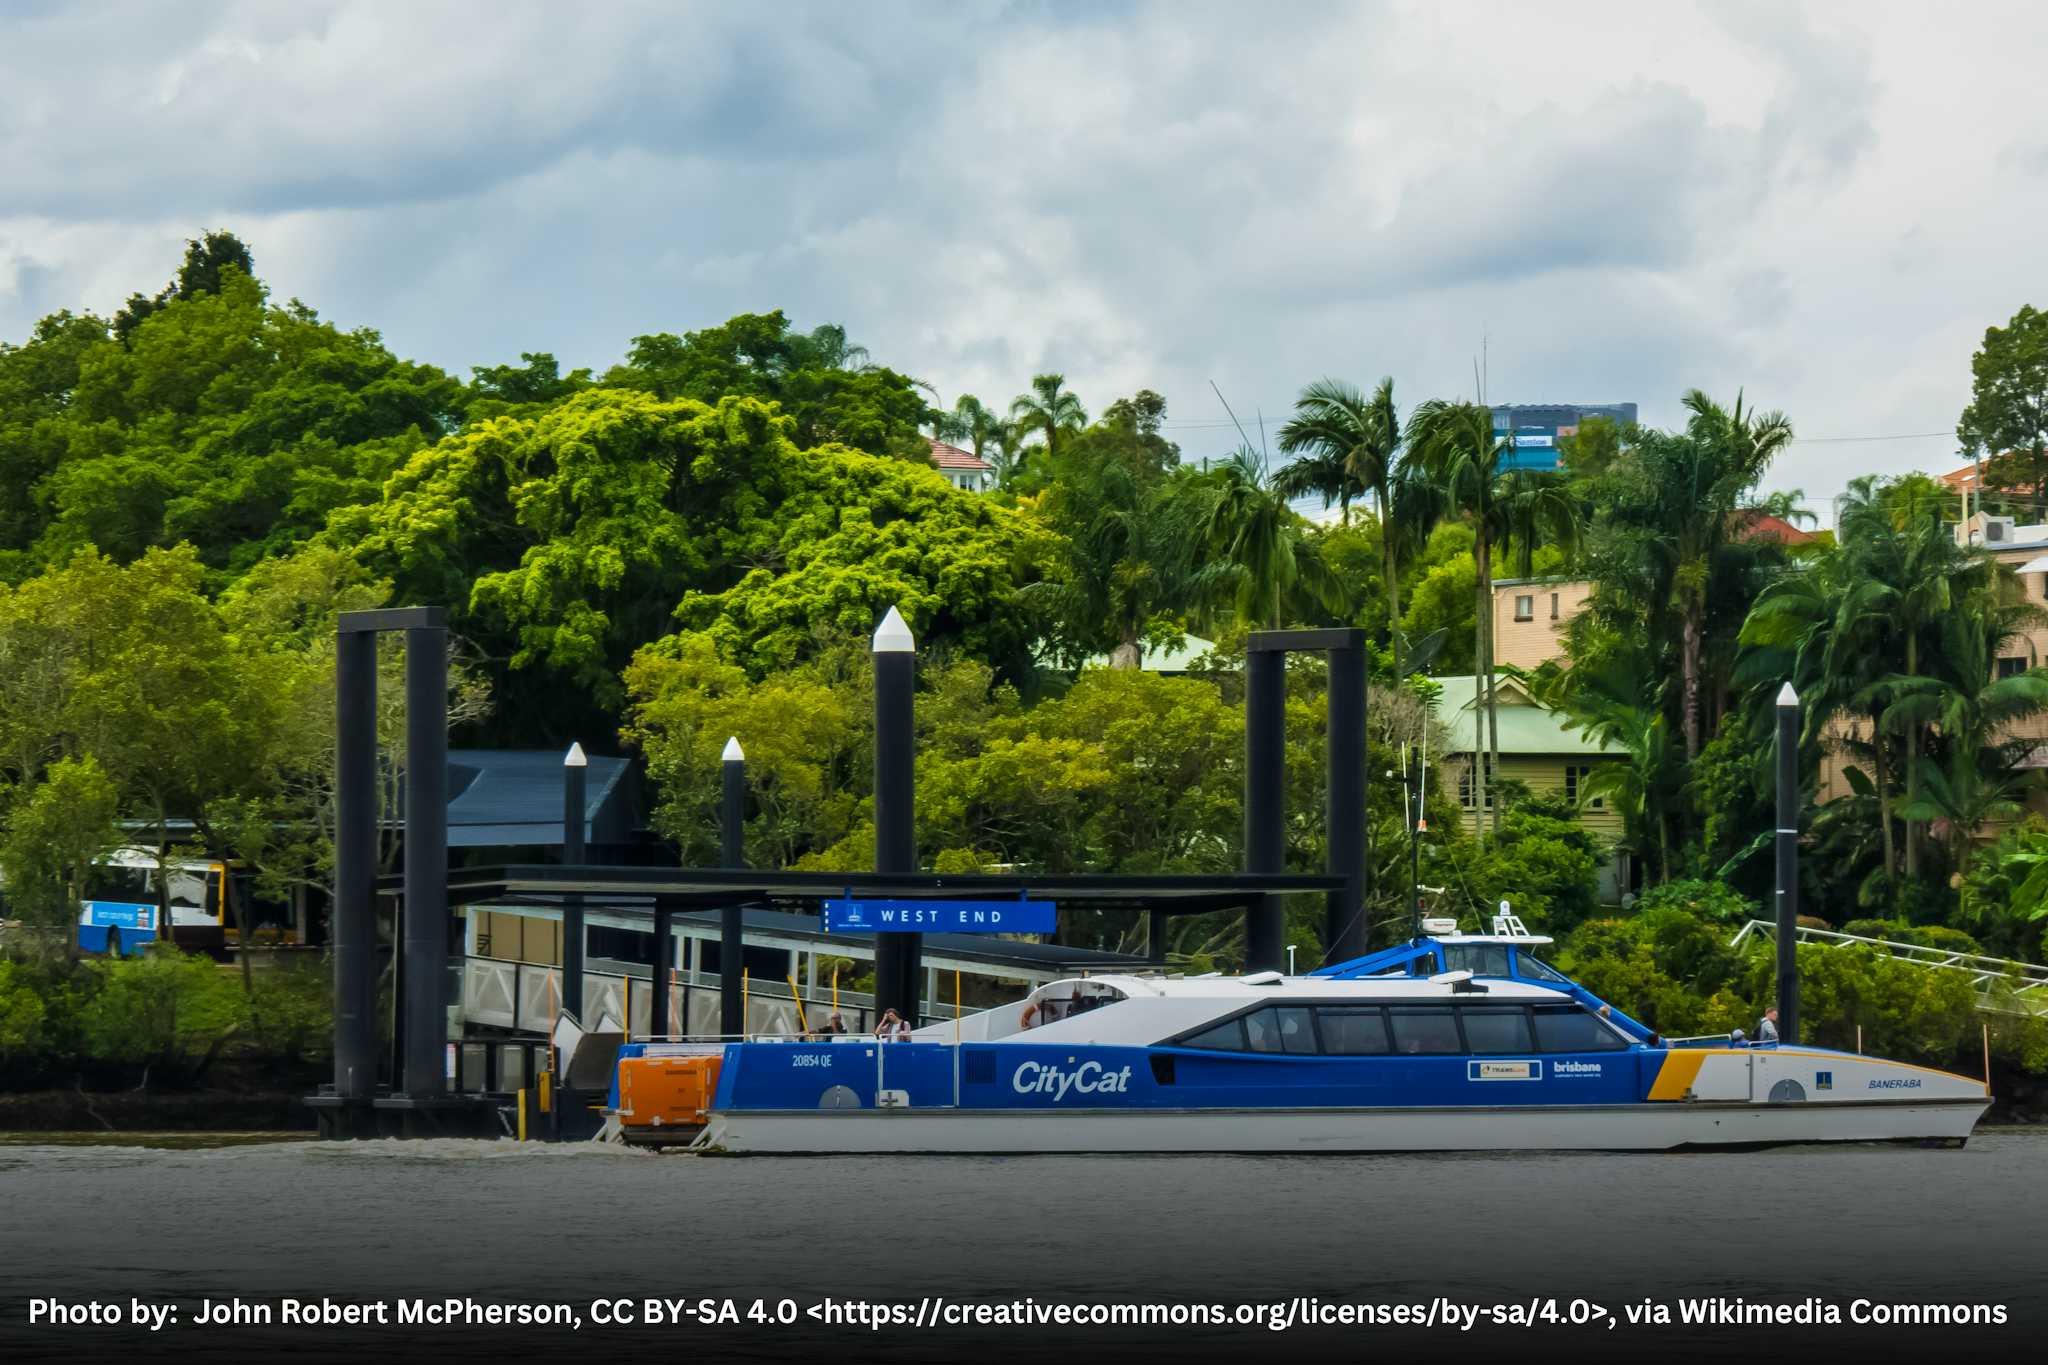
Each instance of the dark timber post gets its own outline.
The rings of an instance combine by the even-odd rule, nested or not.
[[[1154,909],[1148,911],[1147,940],[1148,955],[1151,962],[1164,965],[1167,959],[1168,915],[1164,910]]]
[[[673,923],[674,905],[670,897],[656,897],[654,920],[654,958],[652,972],[649,1036],[659,1040],[681,1030],[672,1027],[671,1008],[671,987],[674,969]]]
[[[736,901],[721,908],[720,963],[721,1035],[740,1036],[745,1030],[742,972],[744,944],[743,907]],[[721,866],[730,869],[744,868],[745,755],[736,737],[729,738],[722,754]]]
[[[376,1077],[374,881],[377,861],[377,805],[375,710],[377,683],[377,637],[374,631],[353,631],[344,624],[337,637],[336,858],[333,905],[330,914],[335,1000],[335,1092],[344,1099],[366,1099],[373,1093]]]
[[[885,873],[909,873],[917,870],[914,815],[914,636],[895,607],[891,606],[873,637],[875,789],[874,793],[875,871]],[[915,1027],[919,1021],[918,1006],[921,984],[920,935],[878,932],[875,937],[876,1013],[892,1007]]]
[[[1800,720],[1798,696],[1789,682],[1782,687],[1777,699],[1776,767],[1777,786],[1776,857],[1777,978],[1778,1036],[1784,1045],[1799,1042],[1799,987],[1796,955],[1798,903],[1798,850],[1800,802],[1798,750]]]
[[[1325,961],[1345,961],[1367,952],[1367,935],[1363,912],[1367,876],[1366,821],[1367,704],[1366,661],[1362,631],[1354,631],[1355,642],[1328,649],[1326,842],[1328,873],[1345,881],[1343,889],[1326,893]]]
[[[445,1093],[445,1049],[447,1041],[447,759],[446,730],[447,630],[442,624],[406,628],[407,796],[404,861],[405,1045],[404,1089],[414,1098],[435,1098]]]
[[[1246,705],[1245,868],[1250,873],[1278,874],[1284,870],[1285,786],[1285,647],[1272,647],[1254,635],[1248,638],[1246,662]],[[1246,971],[1284,970],[1284,904],[1275,896],[1262,896],[1246,911]]]
[[[583,896],[572,891],[564,896],[562,911],[562,980],[561,1009],[581,1025],[584,1021],[585,931]],[[579,743],[573,743],[564,758],[564,832],[563,859],[564,866],[583,866],[586,856],[587,758]]]

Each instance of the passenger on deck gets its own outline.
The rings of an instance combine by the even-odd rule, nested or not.
[[[1759,1023],[1757,1031],[1757,1040],[1759,1044],[1768,1043],[1775,1043],[1780,1040],[1777,1025],[1779,1010],[1774,1006],[1766,1009]]]
[[[840,1014],[835,1012],[831,1014],[828,1020],[819,1032],[825,1036],[844,1035],[848,1031]]]
[[[875,1032],[877,1039],[883,1041],[894,1041],[897,1029],[902,1021],[895,1008],[887,1008],[879,1020]]]
[[[1040,1017],[1041,1011],[1039,1002],[1035,1000],[1029,1000],[1025,1005],[1020,1015],[1019,1026],[1020,1030],[1028,1030],[1038,1025],[1041,1021]]]

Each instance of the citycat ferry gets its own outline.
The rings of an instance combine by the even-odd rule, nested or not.
[[[1454,922],[1431,921],[1414,941],[1304,976],[1096,976],[1045,984],[1022,1001],[917,1030],[908,1040],[754,1041],[721,1046],[644,1043],[624,1048],[612,1108],[628,1142],[679,1120],[650,1110],[654,1072],[687,1073],[698,1097],[696,1146],[739,1153],[866,1153],[1340,1152],[1547,1149],[1641,1150],[1835,1141],[1965,1141],[1990,1101],[1983,1082],[1936,1070],[1813,1047],[1745,1044],[1740,1038],[1666,1041],[1547,965],[1537,951],[1551,942],[1509,919],[1491,934],[1457,934]]]

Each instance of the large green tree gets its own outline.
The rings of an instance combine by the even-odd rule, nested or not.
[[[2038,510],[2038,498],[2048,490],[2048,316],[2029,305],[2021,307],[2004,327],[1987,327],[1982,345],[1972,358],[1972,396],[1957,422],[1957,435],[1966,448],[1992,458],[1985,482],[1999,488],[2023,487],[2036,501],[2029,505]]]

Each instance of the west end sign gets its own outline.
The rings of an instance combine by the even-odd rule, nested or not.
[[[1017,934],[1040,934],[1056,932],[1056,903],[1040,901],[954,901],[948,900],[831,898],[824,901],[826,932],[879,932]]]

